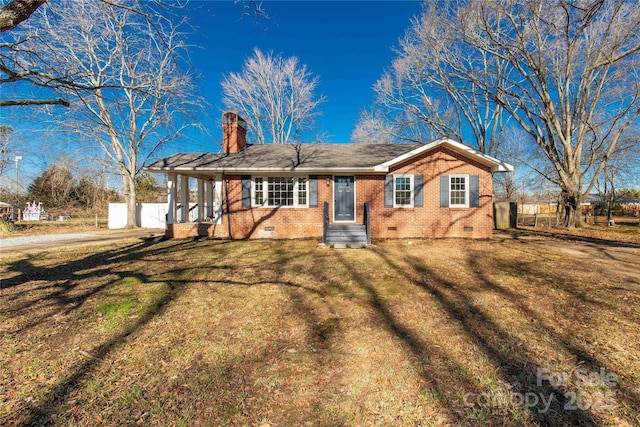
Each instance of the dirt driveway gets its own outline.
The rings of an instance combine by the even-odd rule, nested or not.
[[[628,283],[636,291],[640,290],[640,244],[632,243],[608,241],[600,239],[575,236],[544,235],[544,234],[518,230],[494,232],[494,239],[501,240],[518,240],[538,246],[541,251],[553,251],[575,259],[580,262],[593,266],[597,266],[598,271],[605,277],[611,277]],[[575,268],[580,268],[578,263]]]

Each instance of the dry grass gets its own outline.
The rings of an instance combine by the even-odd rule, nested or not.
[[[0,424],[5,425],[281,425],[489,425],[638,425],[640,421],[640,325],[638,280],[603,273],[596,263],[525,240],[509,239],[502,241],[389,241],[367,250],[327,250],[310,241],[125,241],[117,245],[7,260],[2,268],[0,328]],[[538,381],[538,372],[572,375],[566,383]],[[522,403],[518,397],[553,399],[548,409]],[[602,373],[616,377],[609,385],[593,376],[584,382],[580,374]],[[578,397],[576,408],[571,410],[572,396]],[[640,254],[638,247],[630,247],[632,254]]]
[[[95,218],[71,218],[66,221],[20,221],[13,223],[5,223],[6,227],[0,227],[0,239],[30,235],[56,234],[73,233],[84,233],[86,232],[93,233],[99,230],[105,231],[107,227],[107,220],[104,218],[98,218],[98,227],[96,227],[96,222]]]

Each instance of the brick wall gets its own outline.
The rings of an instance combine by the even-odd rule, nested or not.
[[[390,174],[424,175],[424,207],[410,208],[388,208],[384,206],[384,175],[357,175],[355,184],[356,198],[356,223],[363,223],[364,203],[370,202],[372,238],[427,238],[450,237],[490,238],[493,232],[492,209],[492,176],[489,168],[478,163],[471,162],[464,156],[446,148],[440,147],[425,154],[409,163],[397,166]],[[238,175],[226,175],[224,179],[222,224],[199,223],[176,224],[167,227],[167,236],[178,238],[197,236],[244,239],[249,238],[271,238],[278,239],[301,238],[322,238],[323,202],[329,202],[330,221],[333,219],[333,184],[331,175],[318,175],[318,208],[243,208],[241,200],[242,177]],[[480,207],[460,209],[440,207],[440,175],[459,174],[480,175]]]
[[[442,147],[426,154],[410,163],[399,166],[388,173],[393,174],[424,175],[424,207],[410,208],[384,208],[384,176],[357,176],[358,222],[362,220],[364,202],[369,201],[370,205],[372,238],[451,237],[490,238],[493,232],[492,209],[492,175],[489,168],[478,163],[469,161],[466,157]],[[480,191],[480,206],[476,208],[440,208],[440,175],[459,174],[479,175]]]

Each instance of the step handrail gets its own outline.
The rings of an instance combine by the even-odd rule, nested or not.
[[[365,202],[364,205],[364,216],[363,220],[365,227],[367,244],[371,244],[370,231],[370,209],[369,202]]]
[[[322,239],[323,244],[327,244],[327,234],[329,223],[329,207],[328,202],[325,201],[323,207],[323,241]]]

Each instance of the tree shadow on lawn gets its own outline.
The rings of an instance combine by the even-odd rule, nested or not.
[[[504,297],[505,300],[538,326],[541,332],[554,343],[554,347],[562,349],[572,356],[574,364],[590,373],[600,373],[603,367],[608,374],[614,374],[617,379],[608,391],[614,391],[618,401],[632,408],[640,408],[640,397],[637,392],[626,386],[622,380],[627,375],[612,368],[600,354],[588,346],[587,341],[596,342],[600,340],[606,341],[608,337],[597,336],[597,323],[605,323],[605,318],[611,319],[607,325],[608,330],[618,325],[617,319],[623,315],[613,301],[624,297],[615,294],[619,288],[613,287],[605,289],[602,285],[594,285],[575,276],[575,272],[567,270],[567,276],[555,280],[543,269],[524,261],[506,262],[496,257],[488,258],[484,253],[470,250],[467,255],[467,263],[474,272],[484,288]],[[498,271],[514,276],[525,276],[535,284],[542,304],[547,304],[549,299],[559,300],[563,296],[570,302],[558,304],[560,311],[554,313],[562,319],[547,319],[536,313],[524,300],[486,273],[488,271]],[[569,329],[554,327],[558,320],[570,321],[573,328]],[[635,319],[629,318],[625,320],[638,324],[637,314]],[[556,386],[554,390],[557,395],[563,391]],[[595,319],[590,319],[591,313],[598,313]],[[589,296],[589,292],[597,296],[597,299]],[[609,292],[613,294],[607,296],[602,292]],[[563,266],[558,266],[558,270],[564,270]],[[623,346],[627,343],[616,343]]]
[[[409,253],[405,258],[407,265],[403,265],[388,256],[384,250],[373,249],[383,263],[391,267],[413,285],[433,298],[447,315],[445,322],[451,322],[462,327],[471,343],[482,352],[478,355],[488,358],[498,369],[500,380],[509,387],[508,397],[518,401],[521,397],[530,396],[531,400],[520,401],[520,405],[529,411],[531,419],[542,425],[597,425],[602,423],[588,412],[577,407],[567,410],[574,403],[548,381],[539,381],[539,369],[540,365],[536,352],[529,343],[496,322],[488,308],[476,303],[475,291],[468,286],[459,284],[446,277],[443,272],[432,269],[426,261]],[[504,415],[504,408],[476,398],[483,393],[491,393],[491,390],[482,390],[482,386],[470,376],[461,374],[465,369],[464,365],[444,372],[431,372],[432,376],[438,378],[433,386],[439,391],[451,396],[452,386],[460,393],[472,393],[472,398],[464,402],[472,411],[477,405],[497,416],[505,415],[509,418],[515,414],[508,409]],[[372,294],[373,302],[390,331],[407,344],[418,358],[434,352],[433,347],[424,342],[428,339],[420,336],[408,328],[398,325],[389,309],[376,297],[376,290],[360,279],[358,284]],[[542,322],[507,289],[501,287],[479,274],[482,287],[489,288],[507,301],[515,304],[542,327]],[[600,366],[595,359],[583,359],[584,351],[566,339],[558,339],[552,330],[547,332],[557,340],[553,344],[588,364],[597,373]],[[482,259],[471,259],[468,266],[472,271],[483,270]],[[459,411],[448,414],[456,422],[463,422]],[[553,396],[548,409],[543,405]],[[451,402],[453,406],[463,406],[458,402]]]
[[[541,244],[522,241],[509,247],[522,256],[518,260],[506,262],[487,257],[485,253],[471,251],[478,260],[468,259],[466,263],[477,271],[488,271],[489,267],[483,263],[495,263],[491,271],[506,273],[510,276],[520,278],[524,283],[533,284],[543,289],[547,289],[551,292],[559,287],[578,301],[592,305],[598,305],[613,310],[614,306],[608,301],[596,299],[597,295],[588,293],[585,287],[575,286],[574,280],[566,277],[580,270],[580,266],[576,265],[569,269],[555,269],[553,277],[539,267],[540,262],[554,264],[558,262],[558,255],[553,249],[546,251],[540,251]],[[510,299],[525,297],[509,289],[502,289]],[[496,242],[499,246],[502,243]]]
[[[411,352],[420,365],[418,370],[423,378],[423,383],[429,386],[423,386],[421,393],[434,396],[438,399],[440,414],[449,422],[454,424],[467,421],[461,402],[455,400],[462,397],[462,393],[473,393],[477,395],[482,391],[473,377],[464,366],[450,359],[439,343],[434,341],[427,335],[418,333],[411,328],[402,324],[395,314],[393,308],[389,307],[374,285],[375,281],[358,272],[358,269],[351,265],[349,261],[338,253],[337,257],[342,266],[349,271],[349,278],[355,282],[356,286],[365,291],[368,298],[368,303],[373,309],[375,318],[372,323],[382,326],[406,348]],[[395,269],[397,265],[389,259],[383,251],[373,250],[387,264]],[[445,362],[434,366],[429,361]],[[404,276],[406,272],[399,270]],[[453,403],[447,399],[454,399]]]
[[[472,404],[481,396],[490,394],[480,379],[476,377],[466,362],[456,360],[441,343],[427,333],[419,332],[404,322],[378,287],[378,280],[369,276],[369,270],[362,270],[338,250],[323,258],[310,253],[292,255],[284,249],[274,248],[270,273],[257,280],[206,280],[208,284],[250,287],[264,285],[277,285],[290,296],[290,311],[286,316],[295,316],[307,325],[307,345],[317,346],[321,352],[311,359],[319,369],[340,362],[334,346],[334,332],[341,327],[331,299],[326,298],[332,285],[322,277],[322,269],[332,268],[331,262],[338,261],[337,267],[347,272],[343,280],[355,283],[355,290],[364,291],[366,303],[372,308],[374,316],[370,323],[381,326],[414,356],[417,369],[423,378],[422,393],[438,398],[440,415],[451,423],[467,423],[484,410],[496,412],[491,420],[495,423],[511,417],[523,417],[516,411],[528,411],[533,422],[545,425],[572,424],[582,425],[597,424],[599,420],[578,408],[574,411],[564,411],[564,406],[571,403],[555,388],[546,382],[538,385],[536,355],[527,342],[495,322],[485,308],[475,303],[473,293],[433,270],[420,258],[408,256],[408,269],[393,259],[383,250],[372,250],[381,260],[381,267],[388,267],[411,284],[410,292],[422,290],[438,303],[447,316],[444,320],[463,327],[470,342],[482,352],[477,357],[484,357],[498,366],[499,378],[503,383],[512,385],[508,392],[514,395],[535,395],[538,400],[528,407],[506,407],[491,403],[480,409]],[[315,390],[312,405],[296,421],[303,421],[322,412],[322,400],[330,400],[337,390],[330,388]],[[290,274],[299,258],[304,258],[306,265],[313,266],[301,274],[317,277],[323,285],[318,288],[301,284],[302,280],[291,279]],[[508,289],[491,287],[491,283],[484,283],[494,292],[507,295],[507,299],[518,301],[518,296]],[[264,264],[257,262],[243,268],[256,269],[264,268]],[[555,396],[549,407],[544,407],[543,399],[547,400]],[[324,315],[318,313],[319,305],[326,308]],[[469,405],[463,394],[471,396]],[[469,262],[469,268],[479,267]],[[431,363],[443,360],[447,363]]]
[[[380,326],[414,357],[413,363],[423,379],[421,392],[437,397],[438,409],[450,424],[471,423],[473,412],[485,409],[468,404],[461,396],[468,393],[476,398],[487,391],[485,383],[476,377],[469,362],[456,358],[445,345],[423,328],[417,329],[400,315],[379,286],[385,284],[368,269],[361,269],[346,252],[312,249],[291,251],[286,244],[240,242],[240,249],[226,254],[226,241],[211,242],[205,249],[218,252],[214,261],[200,251],[189,265],[179,265],[179,261],[187,258],[190,249],[202,249],[197,240],[166,243],[147,241],[87,256],[63,266],[39,267],[29,260],[18,261],[8,268],[21,274],[10,279],[11,289],[37,278],[49,277],[62,283],[46,286],[52,293],[44,298],[50,300],[50,309],[78,310],[88,298],[131,276],[141,283],[167,283],[167,292],[154,300],[144,312],[91,351],[87,358],[70,367],[67,375],[60,378],[37,404],[26,408],[20,426],[50,424],[50,414],[67,410],[67,397],[78,392],[83,382],[94,374],[104,359],[130,341],[130,337],[166,311],[171,302],[182,296],[190,284],[200,283],[218,292],[222,286],[248,288],[273,285],[290,298],[276,309],[286,309],[282,316],[295,318],[304,326],[304,340],[281,338],[274,327],[259,354],[253,354],[251,342],[228,359],[214,363],[193,357],[194,363],[168,389],[176,397],[185,382],[184,399],[177,398],[173,409],[159,415],[160,420],[208,421],[214,424],[253,423],[268,405],[276,405],[271,411],[289,411],[305,397],[294,390],[273,399],[265,397],[264,388],[251,382],[263,376],[278,375],[301,380],[311,391],[307,407],[296,413],[274,415],[284,424],[315,420],[317,425],[345,425],[351,417],[339,406],[327,414],[322,404],[340,395],[335,385],[340,378],[319,374],[340,363],[339,344],[343,327],[338,314],[348,302],[368,305],[373,314],[372,324]],[[511,385],[511,394],[531,393],[546,398],[556,396],[547,412],[540,412],[542,404],[529,407],[493,406],[487,410],[503,411],[488,419],[495,424],[517,424],[518,410],[540,425],[600,425],[603,421],[585,410],[566,411],[563,406],[570,403],[559,389],[546,381],[538,385],[537,370],[544,358],[531,346],[535,343],[514,333],[492,316],[491,309],[476,300],[478,289],[497,295],[496,304],[513,306],[550,338],[551,345],[584,363],[588,369],[597,371],[602,364],[570,336],[564,336],[546,325],[545,320],[527,306],[517,289],[504,286],[483,271],[487,268],[483,254],[471,251],[466,255],[464,268],[474,274],[475,287],[460,285],[444,272],[433,268],[428,260],[409,251],[399,260],[384,248],[361,252],[379,260],[380,269],[389,269],[400,279],[407,293],[433,300],[445,315],[443,321],[465,330],[465,339],[498,370],[499,381]],[[156,258],[163,264],[159,271],[141,271],[126,264]],[[210,410],[221,406],[196,396],[220,396],[229,409],[214,415]],[[93,285],[99,289],[76,289],[80,281],[98,277],[107,282]],[[291,363],[281,359],[286,350],[297,346],[301,359]],[[520,271],[522,267],[506,261],[495,263],[494,269]],[[343,284],[333,282],[335,276],[326,272],[337,267],[344,271]],[[637,396],[622,388],[628,406],[638,407]],[[545,272],[529,265],[526,273],[544,280]],[[265,370],[266,359],[276,359],[279,365],[275,371]],[[48,315],[32,319],[37,325],[47,320]],[[33,308],[37,301],[29,301],[23,309]],[[260,258],[267,248],[273,255]],[[121,417],[122,423],[132,423],[131,418]],[[345,295],[336,301],[334,291]],[[248,405],[255,395],[258,401]],[[245,295],[233,293],[234,299]],[[426,312],[421,317],[435,314]]]
[[[244,385],[245,396],[253,402],[251,406],[243,405],[245,420],[257,421],[261,412],[270,414],[269,421],[278,425],[303,425],[312,421],[316,425],[345,425],[348,416],[335,409],[328,411],[325,404],[337,395],[333,385],[339,380],[334,376],[327,380],[327,371],[336,366],[334,341],[340,330],[339,317],[329,297],[327,286],[322,273],[327,266],[327,251],[318,250],[315,243],[307,248],[307,242],[285,242],[273,241],[269,245],[269,255],[265,260],[260,246],[249,252],[242,252],[246,261],[231,260],[231,269],[227,273],[232,277],[208,278],[202,282],[217,289],[222,286],[236,288],[263,288],[270,294],[263,301],[262,313],[274,310],[273,315],[281,324],[265,333],[269,344],[253,353],[262,353],[261,357],[247,356],[243,367],[237,366],[235,371],[244,370],[247,381]],[[260,384],[266,379],[277,381],[279,385],[278,389],[265,391],[265,386]],[[281,295],[283,299],[272,298],[273,295]],[[197,267],[204,272],[205,267]]]
[[[232,405],[236,410],[229,410],[226,415],[215,419],[203,412],[192,415],[194,420],[206,420],[205,425],[245,425],[251,422],[261,424],[267,420],[273,425],[303,425],[308,422],[317,425],[345,425],[348,415],[334,409],[327,410],[326,403],[337,395],[333,385],[338,377],[327,378],[327,371],[336,364],[333,341],[340,327],[338,317],[331,302],[327,300],[328,293],[323,281],[315,281],[316,273],[332,268],[326,251],[318,251],[316,243],[304,250],[305,243],[300,242],[302,249],[293,242],[253,242],[238,242],[243,257],[230,258],[215,265],[216,269],[224,268],[224,275],[213,275],[208,273],[210,266],[200,265],[183,269],[174,269],[166,274],[190,284],[190,277],[220,295],[221,300],[230,294],[235,298],[245,298],[248,305],[260,304],[248,318],[249,326],[260,330],[266,343],[257,343],[255,338],[239,336],[233,344],[236,360],[225,369],[232,379],[228,382],[238,393]],[[238,312],[230,313],[232,322],[225,326],[225,331],[231,333],[238,330],[237,322],[241,322],[243,307]],[[270,326],[255,324],[268,315]],[[219,390],[224,395],[229,395],[229,390]]]
[[[162,242],[146,241],[88,255],[66,264],[41,266],[33,259],[18,260],[9,266],[9,270],[20,274],[10,278],[6,290],[14,290],[12,316],[30,315],[15,334],[20,334],[46,322],[55,311],[72,312],[79,309],[92,297],[102,295],[120,281],[131,278],[140,284],[166,283],[167,292],[154,298],[144,311],[102,341],[94,344],[82,359],[65,368],[59,379],[40,398],[28,405],[21,403],[12,419],[23,426],[55,424],[52,415],[58,414],[70,421],[75,415],[67,400],[82,394],[83,387],[105,368],[103,361],[113,359],[113,354],[129,342],[154,319],[165,314],[171,302],[179,299],[192,284],[213,285],[210,290],[217,291],[222,286],[250,288],[275,285],[289,296],[288,313],[307,325],[308,334],[302,341],[301,362],[290,365],[282,358],[297,356],[282,352],[301,343],[276,338],[271,340],[256,354],[251,354],[252,343],[232,355],[231,359],[213,362],[193,356],[193,361],[176,380],[169,380],[162,390],[173,397],[154,417],[166,420],[201,421],[217,424],[254,422],[268,404],[281,405],[288,400],[271,399],[259,385],[252,384],[264,371],[265,359],[274,359],[282,371],[276,371],[276,375],[290,375],[306,384],[313,392],[305,401],[306,407],[302,408],[294,401],[291,407],[284,406],[281,414],[276,414],[285,424],[312,420],[318,417],[340,424],[341,414],[323,412],[323,395],[326,391],[315,376],[324,370],[330,352],[330,342],[334,325],[317,316],[314,304],[325,296],[323,289],[291,278],[292,264],[317,255],[316,245],[310,251],[293,254],[275,248],[266,276],[264,263],[260,258],[262,245],[258,243],[236,243],[242,247],[227,254],[222,248],[229,241],[212,241],[200,247],[199,239],[194,240]],[[138,405],[153,413],[151,401],[163,400],[158,393],[141,389]],[[21,289],[37,278],[47,278],[47,284],[36,289],[38,295],[20,305],[33,289]],[[129,414],[112,414],[108,422],[129,423],[137,419]],[[161,268],[147,270],[140,268],[142,261],[162,262]],[[202,393],[222,397],[208,403]],[[300,363],[306,364],[303,372],[310,377],[300,378]],[[285,392],[296,398],[296,392],[285,386]],[[249,407],[251,395],[258,396],[253,406]],[[215,259],[210,259],[205,251],[215,251]],[[196,258],[187,263],[178,263],[192,255]]]
[[[615,262],[617,266],[613,267],[631,278],[636,285],[640,283],[640,258],[637,252],[640,247],[640,243],[632,243],[600,239],[592,237],[571,235],[560,232],[551,232],[539,230],[501,230],[500,233],[512,236],[507,238],[498,234],[495,241],[506,241],[513,240],[522,243],[521,249],[525,252],[524,245],[538,245],[530,247],[541,253],[540,249],[545,250],[549,247],[554,248],[558,248],[570,254],[580,254],[583,260],[600,265],[603,270],[610,269],[607,261]]]
[[[133,262],[156,255],[165,249],[157,246],[158,239],[144,239],[138,242],[108,250],[94,253],[65,264],[50,266],[38,266],[33,263],[37,256],[29,256],[15,261],[9,264],[8,271],[20,273],[2,281],[2,290],[6,290],[4,312],[16,316],[28,313],[37,305],[39,309],[49,308],[49,310],[12,333],[21,333],[47,321],[50,316],[57,314],[68,314],[80,308],[87,300],[121,280],[132,277],[143,283],[148,282],[148,275],[142,271],[130,271],[125,268],[127,262]],[[10,289],[24,285],[31,281],[44,281],[43,285],[37,285],[13,293]],[[88,287],[84,289],[80,286],[84,280],[104,281],[100,285]],[[25,301],[26,295],[31,293],[35,294],[32,299]],[[116,269],[112,268],[116,263],[121,265]],[[20,300],[19,304],[11,303]]]
[[[330,288],[323,278],[323,272],[332,268],[331,259],[324,250],[313,249],[304,253],[292,253],[285,248],[274,248],[273,280],[276,285],[285,285],[283,289],[289,300],[287,315],[292,315],[303,325],[302,334],[293,344],[301,354],[306,354],[307,373],[303,383],[312,390],[311,396],[307,401],[303,410],[298,409],[298,413],[286,416],[282,420],[284,425],[301,425],[312,422],[316,425],[345,425],[349,415],[335,409],[329,409],[324,405],[337,395],[336,385],[339,381],[338,375],[334,369],[340,356],[334,343],[340,334],[340,318],[329,294]]]
[[[20,334],[46,322],[57,312],[69,313],[80,308],[87,300],[103,291],[107,290],[117,282],[124,279],[133,278],[140,283],[147,284],[154,282],[153,274],[127,269],[128,263],[139,261],[172,251],[187,249],[193,245],[193,241],[172,242],[170,246],[163,245],[154,239],[147,239],[140,242],[117,248],[94,253],[65,264],[39,267],[33,263],[33,257],[16,260],[8,266],[8,270],[19,274],[3,281],[3,293],[8,293],[12,290],[33,280],[47,280],[47,285],[35,289],[36,296],[30,301],[18,306],[9,308],[6,312],[13,317],[24,315],[32,317],[22,327],[9,333]],[[22,426],[46,425],[51,423],[51,414],[55,414],[57,408],[64,406],[64,401],[82,379],[88,376],[107,355],[125,344],[127,338],[163,312],[167,303],[177,298],[182,291],[184,283],[167,281],[168,290],[150,303],[144,312],[117,333],[85,354],[86,359],[70,367],[70,372],[58,380],[55,384],[38,403],[23,407],[20,415],[16,414]],[[33,292],[34,288],[19,291],[5,299],[5,304],[15,303],[26,293]],[[43,300],[47,301],[44,313],[34,314],[38,304]],[[97,279],[98,284],[88,286],[83,282]],[[42,297],[41,292],[48,292]]]

